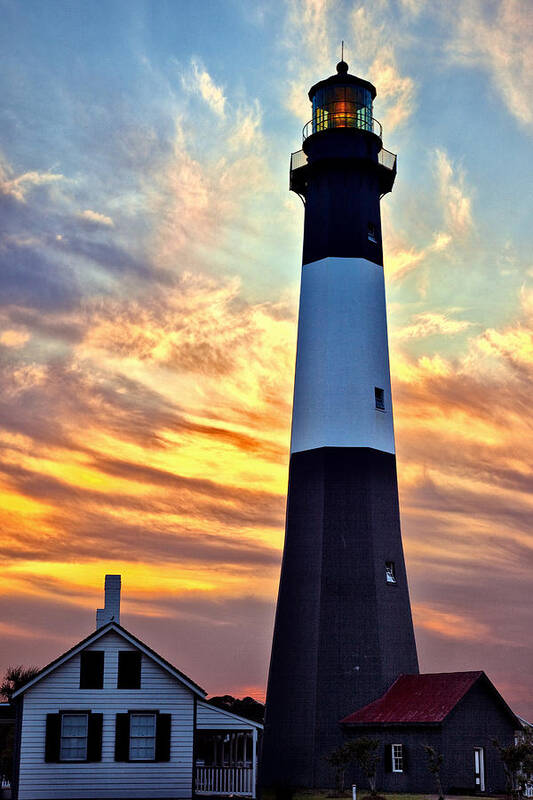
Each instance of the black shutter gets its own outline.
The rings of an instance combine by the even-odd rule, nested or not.
[[[61,718],[60,714],[55,714],[51,713],[46,715],[46,728],[45,751],[45,762],[59,762],[60,750],[61,724]]]
[[[104,664],[104,651],[82,651],[80,655],[80,689],[103,689]]]
[[[408,749],[405,744],[402,745],[403,767],[403,771],[404,773],[408,772],[409,766]]]
[[[141,689],[141,653],[137,651],[119,651],[118,666],[117,688],[122,689]]]
[[[156,720],[156,761],[170,761],[171,724],[171,714],[158,714]]]
[[[115,746],[115,761],[129,761],[130,718],[128,713],[118,713],[116,717]]]
[[[101,761],[102,757],[102,732],[103,714],[99,713],[94,714],[91,712],[88,716],[88,729],[87,752],[87,762],[94,762]]]
[[[385,759],[384,757],[385,772],[392,772],[392,744],[386,744],[385,747]]]

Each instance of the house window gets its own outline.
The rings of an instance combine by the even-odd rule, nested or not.
[[[376,228],[374,224],[372,223],[368,223],[368,240],[374,243],[377,243],[377,237]]]
[[[102,732],[103,714],[83,709],[46,714],[45,754],[45,762],[50,763],[83,761],[90,762],[101,761],[102,753]]]
[[[154,761],[156,754],[156,714],[131,713],[130,719],[129,761],[142,761],[140,760]]]
[[[80,689],[103,689],[104,664],[104,651],[83,651],[80,655]]]
[[[60,761],[83,761],[87,760],[88,718],[88,714],[67,714],[62,714],[61,721]]]
[[[385,563],[386,571],[386,583],[396,584],[395,565],[393,561],[388,561]]]
[[[377,387],[375,387],[375,406],[377,410],[385,411],[384,393],[384,389]]]
[[[392,771],[398,773],[403,772],[403,744],[392,744]]]
[[[119,651],[118,658],[118,666],[117,689],[141,689],[141,662],[142,654],[137,651]]]
[[[152,761],[161,762],[170,760],[171,728],[172,715],[168,713],[161,713],[156,710],[141,710],[137,709],[124,713],[118,713],[116,717],[115,740],[115,761]]]

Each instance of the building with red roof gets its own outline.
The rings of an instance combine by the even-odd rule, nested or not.
[[[428,768],[428,760],[424,745],[431,745],[442,757],[441,781],[445,793],[500,793],[505,791],[505,776],[499,752],[495,740],[507,745],[523,727],[523,723],[512,711],[483,671],[400,675],[382,696],[339,721],[347,737],[367,736],[378,741],[377,787],[379,791],[398,792],[436,792],[435,780]],[[355,770],[351,776],[352,781],[366,786],[364,777]]]

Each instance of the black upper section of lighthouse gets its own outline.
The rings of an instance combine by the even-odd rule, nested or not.
[[[376,89],[371,83],[348,73],[348,65],[342,60],[337,66],[337,74],[315,84],[308,93],[313,107],[312,119],[303,129],[303,148],[291,157],[290,188],[304,198],[306,206],[304,237],[303,263],[309,263],[328,256],[347,257],[361,257],[382,265],[381,226],[379,203],[380,197],[392,189],[396,172],[396,156],[383,149],[381,125],[372,116],[372,102],[376,95]]]

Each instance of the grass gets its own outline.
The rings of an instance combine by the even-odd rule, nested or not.
[[[308,792],[303,791],[294,793],[293,800],[347,800],[351,799],[351,791],[337,797],[329,792],[308,791]],[[438,800],[438,794],[432,794],[388,793],[381,792],[377,793],[386,800]],[[472,796],[447,795],[446,800],[473,800]],[[358,800],[362,800],[370,794],[369,789],[362,788],[357,791]],[[496,797],[483,796],[483,800],[501,800],[501,797]],[[263,800],[267,800],[265,796]]]

